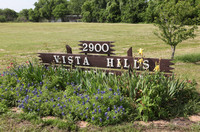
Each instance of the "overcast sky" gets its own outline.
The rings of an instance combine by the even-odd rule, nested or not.
[[[21,11],[23,9],[27,9],[34,8],[34,3],[38,1],[39,0],[0,0],[0,9],[10,8],[11,9],[15,10],[17,12]]]

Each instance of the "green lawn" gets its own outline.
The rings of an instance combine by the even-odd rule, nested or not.
[[[153,34],[156,28],[151,24],[113,24],[107,23],[103,24],[95,23],[0,23],[0,71],[4,70],[10,62],[16,61],[21,63],[22,62],[36,57],[38,52],[66,52],[65,45],[67,44],[71,46],[74,53],[79,53],[78,45],[80,40],[103,41],[103,40],[110,41],[115,41],[115,50],[116,55],[126,55],[127,48],[133,47],[133,54],[137,56],[137,51],[140,47],[144,49],[144,53],[146,57],[164,58],[169,59],[171,55],[171,46],[166,45]],[[186,63],[177,62],[174,67],[176,67],[174,71],[177,77],[192,79],[196,79],[196,81],[200,84],[200,68],[200,64]],[[200,53],[200,31],[198,31],[196,38],[185,41],[177,46],[176,55],[183,55],[193,53]],[[200,85],[198,85],[197,88],[200,92]]]

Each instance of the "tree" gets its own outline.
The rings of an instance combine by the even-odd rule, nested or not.
[[[28,9],[24,9],[20,11],[18,17],[18,21],[28,21],[29,19],[29,10]]]
[[[112,2],[108,2],[106,10],[108,12],[107,21],[108,22],[113,22],[111,23],[120,22],[121,21],[121,17],[120,16],[121,12],[120,11],[119,4],[114,1]]]
[[[29,13],[28,11],[29,17],[29,21],[35,22],[39,22],[41,18],[40,16],[39,9],[35,8],[33,11],[33,9],[29,9]]]
[[[93,18],[92,13],[93,12],[92,1],[87,1],[83,4],[82,9],[82,20],[85,22],[93,22]]]
[[[36,4],[34,4],[36,9],[40,12],[39,13],[40,18],[42,18],[46,19],[50,21],[56,17],[63,17],[63,15],[65,15],[69,12],[65,11],[68,10],[65,8],[69,8],[67,6],[68,1],[66,0],[37,0],[39,1],[34,3]],[[55,8],[56,10],[55,12],[54,10]],[[52,12],[54,11],[54,13]],[[37,15],[36,13],[35,15]],[[57,16],[54,16],[55,15]]]
[[[144,17],[145,11],[147,7],[147,3],[146,0],[128,0],[124,2],[122,2],[122,0],[120,0],[121,2],[120,3],[121,15],[122,13],[121,18],[122,22],[135,23],[142,22],[144,21]]]
[[[81,8],[84,3],[86,0],[70,0],[69,5],[70,11],[71,9],[72,14],[79,15],[80,15],[82,11]]]
[[[0,22],[6,22],[6,17],[2,15],[0,15]]]
[[[18,16],[17,14],[18,13],[13,10],[8,8],[7,8],[3,10],[3,14],[5,17],[7,22],[8,21],[12,21],[16,20]]]
[[[62,21],[66,21],[64,19],[67,14],[69,14],[69,9],[67,8],[67,4],[60,3],[62,4],[57,5],[53,11],[53,16],[57,19],[61,18]]]
[[[185,1],[179,1],[176,3],[172,0],[167,0],[157,8],[157,10],[159,13],[158,17],[156,18],[155,25],[158,27],[159,31],[155,32],[155,35],[167,44],[171,46],[172,52],[171,59],[174,59],[175,51],[177,45],[183,41],[188,39],[190,38],[194,38],[195,36],[195,32],[194,32],[197,27],[196,25],[188,26],[187,27],[184,23],[184,19],[188,19],[184,16],[187,15],[187,12],[190,12],[191,6],[189,2]]]

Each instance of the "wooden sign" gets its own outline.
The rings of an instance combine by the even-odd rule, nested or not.
[[[73,66],[73,68],[79,67],[84,68],[85,66],[87,70],[89,69],[100,68],[108,72],[116,72],[120,73],[119,69],[130,70],[138,70],[136,71],[147,70],[153,72],[156,70],[167,73],[171,73],[172,68],[169,66],[173,65],[173,64],[170,59],[145,58],[143,56],[139,57],[133,57],[132,54],[132,48],[130,48],[127,52],[127,56],[110,56],[114,50],[110,49],[115,45],[111,45],[112,42],[106,41],[108,42],[98,41],[79,41],[83,43],[79,45],[82,46],[81,51],[82,49],[81,53],[85,53],[84,55],[82,54],[72,54],[72,50],[70,46],[68,44],[66,47],[67,51],[67,55],[66,53],[38,53],[41,61],[45,64],[60,64],[68,66]],[[108,56],[96,55],[87,55],[87,53],[104,54],[108,54]]]

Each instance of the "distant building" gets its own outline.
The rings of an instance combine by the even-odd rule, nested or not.
[[[80,15],[66,15],[65,20],[67,22],[80,22],[80,19],[82,19],[82,16]]]
[[[52,17],[51,22],[80,22],[82,18],[82,16],[80,15],[67,15],[62,19],[60,18],[56,20],[57,19],[53,18]]]

